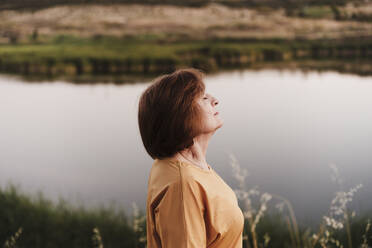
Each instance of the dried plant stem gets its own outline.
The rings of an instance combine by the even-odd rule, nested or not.
[[[251,248],[251,246],[249,242],[249,237],[247,233],[243,238],[244,238],[246,244],[246,248]]]
[[[346,209],[344,213],[346,228],[348,239],[348,247],[351,248],[352,248],[352,243],[351,230],[349,221],[349,217],[347,212]]]
[[[250,227],[250,229],[252,237],[253,248],[258,248],[256,233],[254,226],[254,222],[253,224],[254,221],[252,217],[248,218],[248,219]]]
[[[365,233],[363,235],[363,242],[361,246],[361,248],[366,248],[370,247],[368,245],[368,238],[367,238],[369,230],[371,226],[371,223],[369,218],[367,221],[366,230],[365,228]]]
[[[277,198],[284,202],[286,205],[288,209],[290,216],[290,218],[292,222],[293,227],[294,235],[296,242],[295,248],[296,247],[301,247],[301,244],[299,230],[295,215],[293,208],[290,202],[285,198],[279,195],[274,194],[270,194],[273,196],[271,197]]]
[[[311,241],[310,237],[309,239],[309,234],[310,232],[308,228],[303,234],[302,237],[303,247],[306,248],[312,248]]]
[[[315,246],[319,240],[321,236],[322,235],[323,235],[325,228],[323,224],[321,224],[319,228],[319,231],[317,235],[316,236],[316,237],[311,244],[311,247],[315,247]]]
[[[94,229],[93,227],[93,234],[92,239],[94,248],[103,248],[102,238],[99,230],[96,226]]]
[[[288,216],[285,216],[285,218],[288,228],[289,231],[292,244],[292,246],[296,248],[296,243],[293,230],[291,225],[290,220]]]

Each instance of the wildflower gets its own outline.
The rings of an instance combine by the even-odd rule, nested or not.
[[[332,170],[331,175],[331,180],[335,182],[340,186],[338,187],[341,187],[343,183],[343,181],[340,175],[339,170],[337,166],[335,164],[331,163],[329,166],[331,169]]]
[[[351,216],[352,218],[356,216],[356,212],[354,211],[352,211]]]
[[[21,234],[23,229],[22,228],[21,226],[14,235],[15,236],[11,236],[8,240],[7,239],[4,245],[4,248],[11,248],[15,247],[17,239],[18,239]]]
[[[266,234],[265,232],[264,237],[264,247],[268,247],[267,246],[270,241],[270,237],[267,232]]]
[[[312,239],[316,240],[320,237],[318,235],[314,233],[312,236]]]
[[[250,230],[252,237],[253,248],[258,248],[257,235],[255,231],[256,227],[264,213],[267,209],[267,203],[272,197],[270,194],[266,193],[261,194],[260,199],[260,207],[257,213],[252,204],[251,196],[259,196],[260,192],[258,191],[257,186],[249,190],[245,190],[245,179],[248,175],[248,171],[246,169],[242,169],[238,163],[237,160],[233,154],[230,154],[232,170],[235,178],[239,183],[239,189],[234,190],[238,199],[240,199],[244,202],[245,206],[245,210],[243,212],[245,218],[247,218],[250,224]],[[246,242],[248,242],[248,235],[242,236],[245,237]],[[266,236],[266,244],[270,241]]]
[[[283,212],[285,203],[284,202],[280,202],[276,204],[275,207],[276,208],[280,211],[278,212]]]
[[[94,229],[93,227],[93,234],[92,238],[93,244],[95,248],[103,248],[102,239],[101,235],[100,234],[99,230],[96,226]]]
[[[368,240],[367,236],[371,226],[370,218],[369,220],[368,218],[366,227],[365,232],[363,235],[363,244],[362,242],[361,248],[368,248],[369,246],[368,247],[368,243],[367,239]]]
[[[349,218],[347,212],[347,204],[352,201],[354,195],[362,186],[362,184],[359,184],[352,188],[347,192],[342,190],[342,180],[340,176],[338,168],[333,164],[331,164],[332,173],[331,178],[334,181],[339,185],[340,191],[336,192],[336,196],[332,199],[331,203],[329,216],[323,216],[325,227],[330,227],[333,229],[338,230],[344,228],[346,225],[346,230],[348,239],[349,247],[352,246],[350,226],[349,222]],[[331,232],[327,229],[325,229],[324,234],[319,240],[319,244],[323,247],[327,247],[327,243],[330,242],[341,248],[343,247],[339,241],[331,237]],[[356,216],[354,210],[351,215],[352,217]]]
[[[136,203],[134,202],[132,202],[133,210],[134,208],[133,213],[134,218],[133,221],[133,229],[138,235],[138,241],[141,243],[145,243],[147,239],[144,228],[146,219],[146,217],[147,216],[143,215],[141,217],[139,209]]]
[[[245,187],[245,179],[249,174],[247,170],[246,169],[242,169],[238,163],[238,162],[235,156],[231,153],[229,154],[231,161],[230,166],[231,164],[233,171],[235,179],[236,178],[239,183],[239,187],[242,189],[246,188]]]
[[[267,202],[271,200],[272,198],[271,194],[265,193],[263,194],[262,194],[260,199],[261,205],[259,210],[256,216],[255,217],[253,224],[251,228],[254,230],[260,219],[263,215],[264,213],[267,209]]]
[[[334,199],[332,200],[330,209],[332,217],[333,216],[343,215],[346,211],[346,207],[347,203],[352,201],[352,198],[357,191],[361,188],[362,188],[362,184],[360,184],[352,188],[347,192],[336,192],[336,195]]]
[[[327,226],[330,226],[335,229],[342,229],[344,226],[342,222],[335,219],[327,216],[323,216],[323,220],[324,219]]]
[[[352,201],[354,195],[361,187],[362,189],[362,184],[359,184],[352,188],[347,192],[342,191],[336,192],[336,196],[332,199],[330,208],[330,212],[329,216],[323,216],[326,225],[331,227],[334,229],[341,229],[345,226],[343,222],[347,220],[348,216],[347,215],[347,204]],[[338,168],[332,163],[330,166],[333,172],[332,176],[332,180],[337,182],[341,190],[342,187],[342,180],[340,176]],[[355,216],[355,210],[352,214],[352,217]]]

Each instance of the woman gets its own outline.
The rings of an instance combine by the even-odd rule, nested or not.
[[[188,69],[180,69],[172,73],[158,77],[142,94],[139,101],[138,118],[140,133],[145,149],[154,160],[149,176],[146,213],[147,233],[147,248],[241,248],[244,219],[242,211],[239,207],[235,193],[212,168],[206,161],[206,153],[209,141],[215,131],[224,125],[216,108],[217,99],[205,92],[205,85],[202,79],[204,74],[196,69],[190,68]]]

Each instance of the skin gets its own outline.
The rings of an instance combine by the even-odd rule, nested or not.
[[[206,154],[209,142],[212,136],[216,131],[218,129],[223,126],[223,119],[221,119],[220,114],[214,115],[218,111],[215,106],[220,102],[214,97],[210,93],[205,93],[197,99],[197,101],[202,111],[203,119],[203,124],[201,128],[201,133],[194,138],[194,145],[186,149],[175,154],[172,158],[182,161],[186,162],[191,163],[205,170],[209,170],[207,161],[206,160]]]

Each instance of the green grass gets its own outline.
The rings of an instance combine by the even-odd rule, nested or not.
[[[36,247],[40,248],[49,247],[85,247],[110,248],[117,247],[146,248],[146,216],[143,211],[136,207],[131,219],[137,220],[130,224],[128,218],[124,211],[113,207],[90,209],[73,207],[62,198],[57,205],[43,197],[41,193],[35,196],[30,196],[23,193],[13,184],[9,184],[6,188],[0,190],[0,244],[7,244],[3,247]],[[367,244],[372,244],[371,228],[366,228],[372,216],[372,211],[359,215],[353,215],[346,205],[342,208],[342,201],[350,202],[360,186],[352,188],[339,198],[334,198],[331,205],[335,208],[343,211],[345,216],[334,216],[329,213],[329,217],[345,225],[341,228],[334,228],[323,221],[317,226],[298,226],[294,212],[290,202],[280,196],[263,192],[251,193],[242,198],[238,195],[239,203],[245,217],[243,236],[243,248],[297,248],[342,247],[334,245],[336,241],[345,247],[357,247],[368,248]],[[234,175],[239,183],[239,191],[252,192],[245,187],[245,179],[248,174],[234,161],[232,165]],[[283,204],[280,209],[270,201],[275,201]],[[245,205],[245,199],[250,199],[251,204]]]
[[[163,35],[151,35],[125,38],[106,36],[97,36],[89,38],[78,37],[67,35],[62,35],[51,38],[45,37],[36,42],[28,42],[16,44],[0,44],[0,72],[20,74],[28,78],[43,78],[52,79],[61,77],[70,81],[70,78],[87,78],[100,75],[155,75],[170,72],[177,68],[184,67],[195,67],[208,72],[215,72],[223,69],[240,68],[246,68],[261,62],[286,61],[301,59],[325,59],[354,58],[365,57],[372,48],[370,40],[347,41],[317,40],[313,41],[307,40],[294,40],[272,39],[261,40],[251,39],[211,39],[207,40],[177,39],[170,39]]]
[[[195,51],[202,48],[208,47],[211,53],[222,50],[227,51],[234,51],[244,53],[252,51],[259,51],[263,49],[277,49],[284,50],[289,47],[284,43],[278,44],[267,42],[254,43],[248,42],[236,42],[209,40],[211,41],[187,41],[170,43],[160,40],[154,40],[155,38],[148,39],[140,37],[133,39],[124,39],[106,36],[99,39],[93,39],[81,38],[70,36],[58,36],[48,42],[39,44],[0,45],[0,56],[20,60],[30,60],[28,59],[42,60],[48,57],[58,60],[75,57],[84,58],[94,57],[99,58],[121,59],[125,58],[140,59],[145,57],[158,58],[178,58],[177,54],[189,51]]]
[[[31,197],[23,193],[15,186],[11,184],[6,188],[0,190],[0,244],[4,244],[6,240],[16,232],[21,226],[22,232],[17,243],[18,247],[74,247],[78,248],[88,247],[92,247],[93,228],[98,227],[103,238],[103,243],[105,247],[127,247],[133,248],[137,243],[135,234],[128,220],[128,217],[123,210],[115,210],[113,207],[93,209],[78,208],[70,206],[67,202],[62,199],[59,204],[54,204],[40,194],[36,197]]]
[[[88,209],[71,207],[65,200],[58,204],[54,204],[40,194],[35,197],[22,193],[19,188],[11,184],[6,188],[0,190],[0,245],[10,239],[21,228],[21,233],[16,240],[16,246],[7,247],[78,247],[82,248],[87,247],[125,247],[136,248],[145,247],[146,241],[141,238],[146,236],[146,222],[142,222],[140,231],[134,229],[123,210],[119,211],[110,208]],[[263,216],[256,227],[257,243],[259,247],[282,248],[295,248],[284,212],[283,213],[272,211]],[[351,219],[351,235],[354,248],[362,243],[367,219],[371,218],[372,214],[365,214]],[[309,227],[300,226],[300,232],[301,242],[304,243],[309,233],[316,231]],[[346,245],[347,240],[345,230],[334,232],[333,236]],[[244,228],[251,242],[249,221],[246,220]],[[144,214],[141,210],[137,218],[145,218]],[[367,235],[367,243],[372,243],[371,237]],[[245,241],[243,248],[249,248]]]
[[[321,5],[317,6],[307,6],[303,8],[302,7],[301,16],[308,18],[319,19],[332,19],[334,18],[334,14],[331,7],[326,5],[323,6]]]

